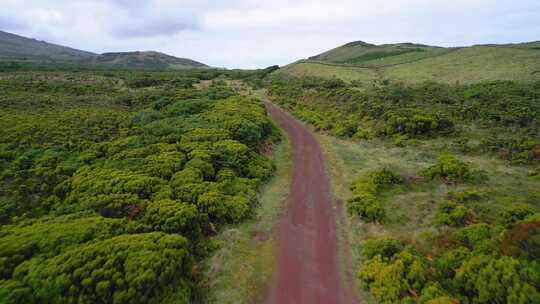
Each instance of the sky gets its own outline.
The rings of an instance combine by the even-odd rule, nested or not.
[[[274,64],[283,65],[308,57],[349,42],[360,40],[375,44],[385,43],[412,42],[443,46],[466,46],[475,44],[520,42],[540,40],[540,0],[389,0],[383,1],[367,0],[142,0],[1,0],[0,30],[98,53],[117,51],[154,50],[180,57],[190,58],[216,67],[239,68],[263,68]]]

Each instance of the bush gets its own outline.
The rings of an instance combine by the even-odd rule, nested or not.
[[[492,231],[489,225],[484,223],[475,224],[469,225],[465,227],[457,229],[452,232],[452,237],[463,245],[478,252],[489,252],[494,250],[493,243],[493,239]]]
[[[150,233],[144,234],[119,236],[108,240],[96,242],[73,249],[50,259],[33,259],[17,268],[12,279],[20,282],[29,288],[36,303],[54,303],[67,302],[90,303],[159,303],[167,286],[173,281],[178,290],[183,290],[178,299],[179,303],[188,303],[190,295],[190,268],[192,264],[192,259],[189,253],[186,239],[178,235],[168,235],[161,233]],[[20,295],[8,294],[8,301],[15,296],[20,297]]]
[[[462,226],[466,223],[468,216],[468,212],[465,206],[452,202],[448,201],[440,204],[438,213],[436,215],[436,222],[440,225],[445,225],[454,227],[458,226]]]
[[[477,255],[464,262],[456,272],[455,282],[462,292],[467,295],[475,303],[540,303],[540,294],[537,289],[540,283],[540,265],[537,263],[532,263],[505,256],[499,257],[488,255]]]
[[[422,175],[431,180],[439,178],[446,182],[453,183],[466,181],[471,179],[471,171],[468,165],[458,159],[452,155],[444,154],[439,157],[438,162],[434,165],[429,167],[422,172]]]
[[[386,237],[382,237],[384,238],[370,239],[362,244],[362,256],[366,259],[371,259],[377,256],[381,256],[385,260],[391,259],[394,255],[400,252],[404,247],[400,241]]]
[[[358,275],[364,286],[368,289],[375,299],[381,303],[395,303],[411,292],[418,294],[426,282],[426,266],[424,261],[409,248],[395,255],[394,258],[387,262],[383,261],[382,257],[378,255],[364,263],[361,268]]]
[[[390,170],[385,168],[381,170],[373,172],[370,174],[371,180],[377,187],[379,189],[384,187],[402,183],[402,177]]]
[[[361,218],[371,222],[376,222],[381,221],[384,217],[385,212],[379,200],[374,196],[368,193],[363,194],[357,194],[355,195],[347,201],[347,209],[350,215],[356,215]]]
[[[497,221],[505,227],[509,228],[515,223],[524,219],[533,214],[534,214],[534,210],[530,206],[526,205],[512,205],[505,208],[499,215]]]

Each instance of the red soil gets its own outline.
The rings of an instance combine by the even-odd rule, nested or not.
[[[279,126],[285,130],[290,138],[293,151],[293,178],[288,199],[288,207],[278,226],[279,249],[278,256],[278,268],[265,303],[293,304],[316,303],[332,304],[345,303],[358,303],[350,284],[345,283],[339,269],[338,256],[338,244],[336,226],[337,210],[333,207],[328,177],[325,170],[323,154],[315,137],[300,123],[287,113],[270,103],[266,103],[267,110]]]

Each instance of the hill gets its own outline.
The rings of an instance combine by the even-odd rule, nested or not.
[[[0,31],[0,61],[11,61],[35,63],[64,63],[75,64],[85,66],[93,66],[123,68],[150,69],[172,69],[195,68],[203,68],[208,66],[202,63],[189,59],[176,57],[155,51],[136,52],[114,52],[101,54],[101,55],[85,51],[24,37],[6,32]]]
[[[145,52],[136,51],[134,52],[127,52],[105,53],[93,59],[93,62],[97,64],[107,64],[130,68],[144,68],[167,69],[189,68],[198,67],[202,68],[208,66],[202,63],[189,59],[183,58],[179,58],[155,51],[143,51]]]
[[[5,32],[0,31],[0,60],[14,60],[37,61],[77,61],[91,58],[98,55],[90,52],[79,50],[42,41],[28,38]]]
[[[281,69],[275,73],[299,76],[337,77],[347,81],[371,81],[377,79],[394,79],[410,83],[414,83],[429,80],[450,83],[456,82],[471,83],[494,80],[517,80],[528,81],[540,80],[540,42],[498,45],[478,45],[466,47],[447,48],[410,43],[376,45],[359,41],[355,41],[315,56],[293,63]]]

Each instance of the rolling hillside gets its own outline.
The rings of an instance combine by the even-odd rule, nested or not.
[[[337,77],[347,81],[371,81],[377,79],[394,79],[410,83],[414,83],[429,80],[450,83],[458,82],[465,83],[471,83],[494,80],[540,80],[540,42],[533,42],[518,44],[494,45],[479,45],[470,47],[446,48],[409,43],[378,45],[358,41],[349,43],[305,60],[301,60],[280,69],[277,73],[299,76]]]
[[[107,64],[130,68],[150,68],[163,69],[172,68],[170,69],[201,67],[209,67],[202,63],[189,59],[183,58],[179,58],[162,53],[153,51],[148,51],[142,52],[136,51],[134,52],[128,52],[106,53],[94,58],[93,62],[97,64]]]
[[[14,60],[37,61],[73,61],[86,60],[96,56],[97,54],[49,43],[34,39],[27,38],[6,32],[0,31],[0,60]]]
[[[122,68],[151,69],[172,69],[195,68],[203,68],[208,66],[202,63],[189,59],[176,57],[155,51],[133,52],[118,52],[99,54],[75,49],[17,35],[0,31],[0,61],[11,61],[35,63],[62,63],[79,64],[85,66],[92,66]]]

